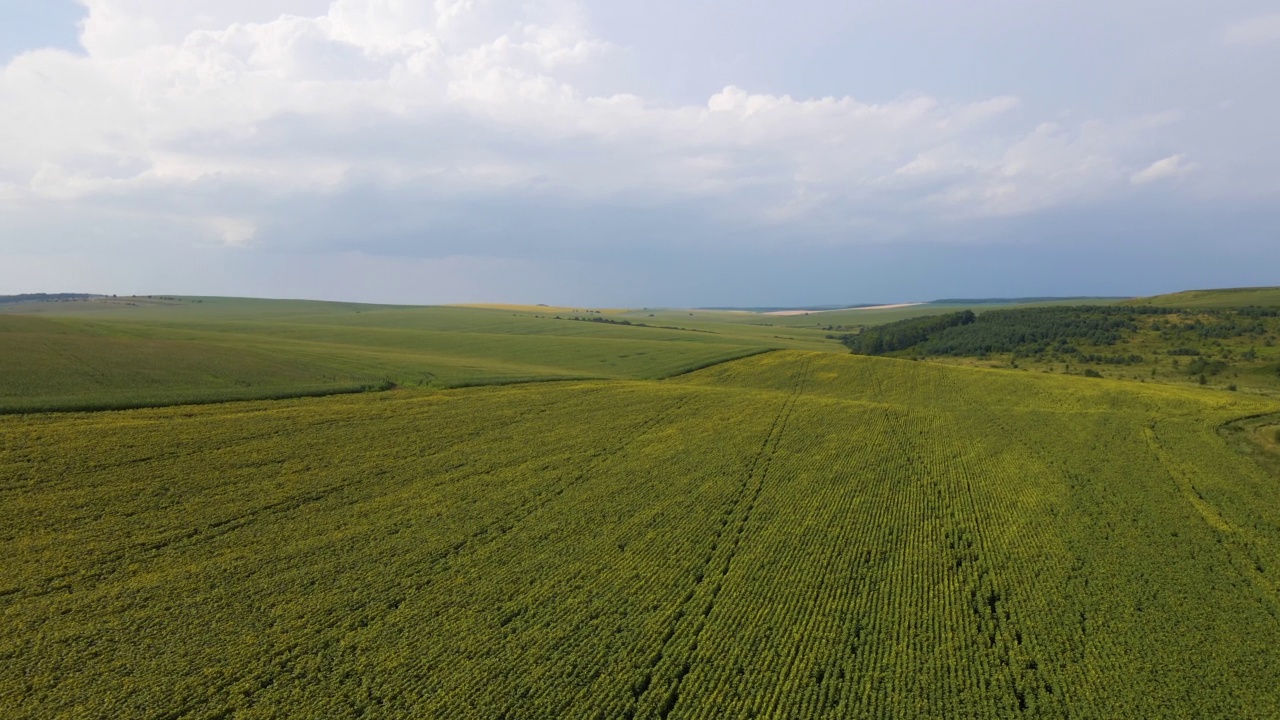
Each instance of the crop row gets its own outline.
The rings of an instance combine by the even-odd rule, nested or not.
[[[13,560],[0,568],[0,705],[11,717],[253,717],[698,718],[1269,716],[1280,712],[1280,658],[1275,655],[1280,528],[1276,485],[1212,433],[1214,418],[1244,414],[1246,399],[1217,400],[1162,387],[1118,395],[1109,384],[862,358],[775,353],[697,372],[677,382],[582,383],[466,390],[432,395],[407,392],[228,406],[0,419],[0,551]]]

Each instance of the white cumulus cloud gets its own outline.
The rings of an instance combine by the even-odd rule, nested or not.
[[[1126,156],[1142,122],[1041,122],[1020,116],[1020,102],[1010,95],[958,101],[918,94],[872,103],[849,97],[794,98],[728,85],[695,105],[670,103],[609,85],[614,46],[593,32],[582,8],[567,0],[333,0],[188,0],[84,0],[89,12],[80,32],[84,54],[47,50],[23,54],[0,71],[0,207],[27,227],[39,227],[41,214],[87,213],[121,223],[163,215],[167,235],[185,222],[192,240],[233,245],[305,245],[314,238],[354,247],[382,236],[419,239],[425,253],[439,237],[515,235],[523,226],[515,220],[544,207],[700,205],[696,212],[766,225],[811,223],[825,228],[890,227],[921,215],[1009,215],[1093,199],[1130,180],[1136,184],[1186,172],[1180,155],[1135,172]]]
[[[1130,182],[1135,185],[1141,185],[1166,179],[1184,176],[1193,169],[1194,165],[1186,162],[1183,155],[1179,154],[1167,157],[1157,161],[1130,176]]]

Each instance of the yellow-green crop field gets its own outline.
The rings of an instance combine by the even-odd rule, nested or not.
[[[1217,432],[1229,420],[1280,411],[1274,400],[1222,391],[802,351],[781,351],[735,360],[667,380],[592,380],[84,413],[0,416],[0,715],[7,718],[1048,718],[1280,718],[1280,480]]]

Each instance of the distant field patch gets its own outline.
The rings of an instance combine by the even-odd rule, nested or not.
[[[471,303],[469,304],[461,304],[451,305],[454,307],[501,310],[535,313],[548,312],[570,312],[581,311],[581,309],[562,306],[536,305],[482,303]]]
[[[245,299],[155,297],[20,305],[43,310],[30,314],[0,314],[0,413],[39,410],[104,409],[343,392],[394,385],[430,389],[554,379],[611,378],[656,379],[775,348],[829,349],[838,352],[841,346],[813,331],[770,331],[751,326],[725,324],[691,327],[591,313],[578,316],[455,307],[410,307]]]
[[[1252,287],[1245,288],[1194,290],[1129,300],[1121,304],[1142,305],[1176,308],[1224,308],[1254,306],[1271,307],[1280,306],[1280,287]]]
[[[792,316],[831,312],[852,311],[864,311],[887,310],[917,306],[927,304],[917,302],[915,303],[903,303],[863,306],[822,310],[808,310],[804,309],[788,310],[783,310],[767,312],[760,314],[772,316]]]

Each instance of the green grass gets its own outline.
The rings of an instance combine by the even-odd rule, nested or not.
[[[6,717],[447,717],[451,718],[1272,717],[1280,716],[1280,655],[1275,648],[1280,607],[1280,484],[1215,431],[1234,418],[1280,412],[1280,403],[1238,393],[811,352],[775,352],[722,364],[669,380],[582,381],[427,392],[411,390],[322,398],[81,414],[0,417],[0,554],[0,705]]]
[[[24,304],[0,315],[0,384],[0,412],[65,409],[117,408],[342,392],[390,384],[432,388],[578,378],[649,379],[670,376],[718,362],[775,348],[843,350],[838,344],[813,331],[768,332],[761,328],[724,324],[711,329],[672,325],[666,328],[586,322],[537,312],[455,307],[407,307],[224,298],[119,299],[87,302]]]
[[[0,352],[5,370],[0,376],[0,412],[127,407],[354,391],[378,382],[372,374],[341,373],[329,365],[302,357],[270,352],[270,347],[210,343],[160,337],[144,337],[119,332],[117,328],[97,324],[0,315]]]
[[[1149,297],[1132,299],[1122,304],[1147,305],[1176,308],[1224,308],[1254,306],[1280,306],[1280,287],[1253,287],[1186,291]]]

